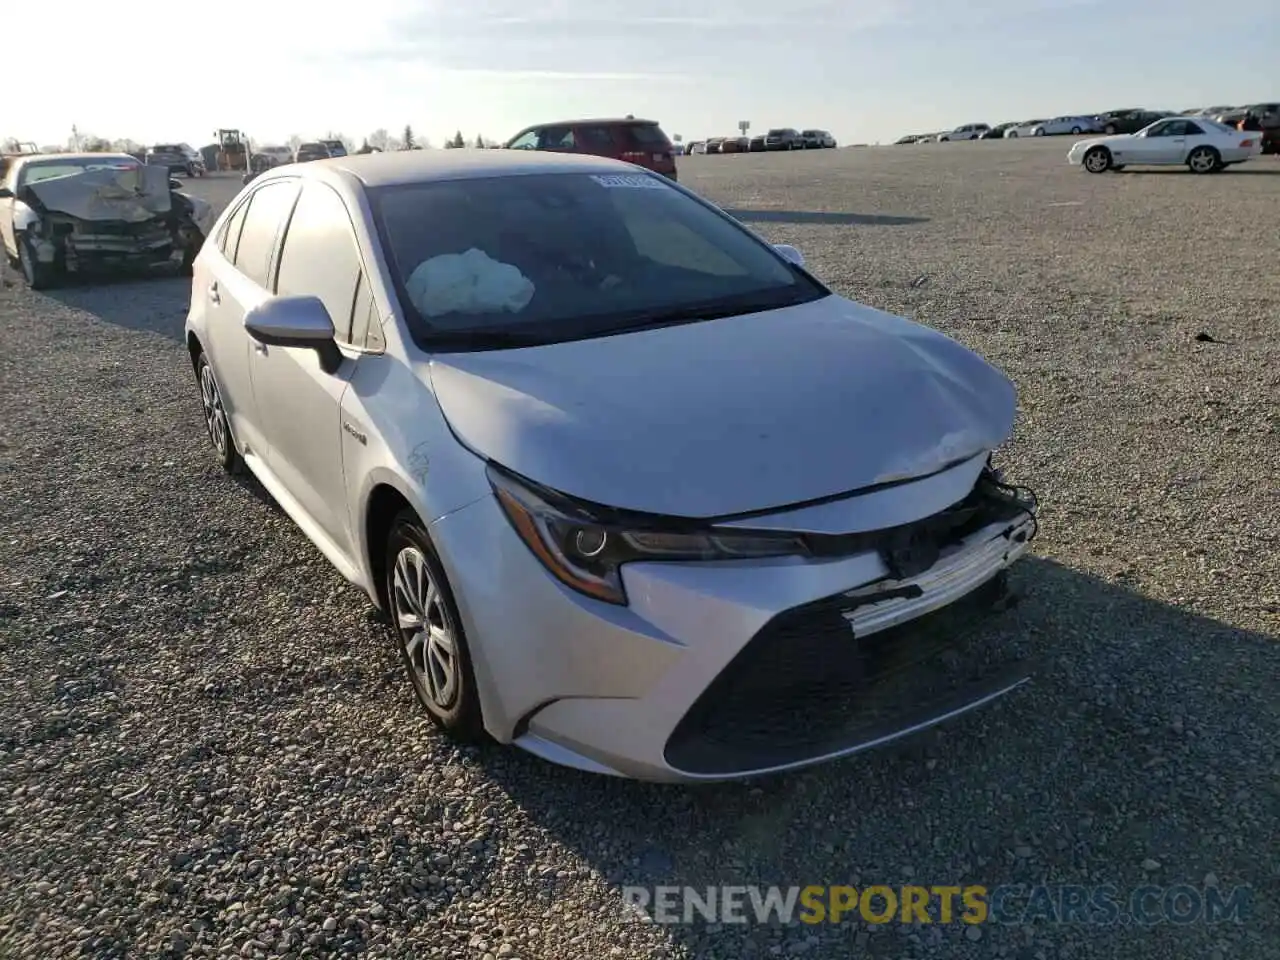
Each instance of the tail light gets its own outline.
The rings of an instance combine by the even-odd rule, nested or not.
[[[1254,140],[1251,138],[1244,138],[1240,143],[1240,147],[1250,147],[1254,145]]]
[[[647,155],[647,153],[643,151],[632,151],[623,151],[620,157],[624,160],[635,163],[641,163]]]

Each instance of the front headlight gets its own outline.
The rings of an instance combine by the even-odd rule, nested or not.
[[[802,541],[795,535],[716,529],[693,530],[665,529],[661,522],[629,522],[604,509],[577,503],[563,495],[537,492],[505,471],[490,465],[488,476],[498,502],[518,535],[550,572],[566,585],[593,598],[620,605],[628,603],[619,572],[620,565],[632,561],[699,561],[756,558],[803,554],[808,551]]]

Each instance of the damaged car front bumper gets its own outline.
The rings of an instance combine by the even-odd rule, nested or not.
[[[775,773],[847,756],[947,720],[1016,689],[1028,681],[1033,667],[1011,643],[995,642],[984,626],[1012,600],[1005,572],[1028,548],[1035,535],[1038,509],[1033,493],[1004,485],[982,455],[933,476],[867,494],[742,521],[750,529],[794,530],[808,545],[807,555],[694,563],[636,562],[622,566],[628,606],[601,604],[545,577],[493,498],[485,498],[432,524],[433,535],[450,561],[449,580],[466,585],[456,593],[467,634],[512,637],[502,657],[485,658],[486,723],[495,735],[554,762],[598,773],[667,781],[715,781]],[[940,505],[922,519],[886,528],[864,523],[868,510],[882,517],[930,501]]]
[[[37,214],[23,237],[36,261],[56,275],[115,269],[136,269],[191,262],[204,239],[195,217],[207,203],[172,192],[167,168],[144,165],[129,169],[97,169],[28,184],[20,199]]]

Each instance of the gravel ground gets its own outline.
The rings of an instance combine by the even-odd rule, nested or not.
[[[684,159],[681,178],[777,241],[794,243],[840,292],[936,326],[983,352],[1015,377],[1023,397],[1019,429],[1003,464],[1043,497],[1042,536],[1015,579],[1027,595],[993,640],[1031,646],[1044,662],[1034,686],[942,729],[846,762],[759,783],[686,789],[608,780],[556,769],[511,749],[457,750],[414,707],[387,634],[367,606],[254,484],[225,479],[207,451],[181,332],[189,289],[176,279],[84,286],[37,296],[16,285],[0,291],[0,910],[0,957],[342,956],[437,958],[704,957],[1280,957],[1276,839],[1280,814],[1280,548],[1280,336],[1280,240],[1273,226],[1280,162],[1270,157],[1212,178],[1177,171],[1090,176],[1063,164],[1064,141],[980,143]],[[1242,924],[961,926],[675,927],[623,922],[619,885],[660,883],[1201,884],[1254,887],[1253,909]],[[193,188],[223,202],[239,185],[211,178]]]

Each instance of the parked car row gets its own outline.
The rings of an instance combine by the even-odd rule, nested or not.
[[[1262,133],[1263,153],[1280,152],[1280,103],[1260,103],[1239,107],[1216,106],[1184,111],[1154,110],[1143,108],[1129,108],[1110,110],[1094,114],[1079,114],[1001,123],[993,127],[985,123],[967,123],[948,131],[905,135],[895,142],[899,145],[960,141],[1068,135],[1077,136],[1094,133],[1113,135],[1135,134],[1159,120],[1171,117],[1184,117],[1209,120],[1229,127]]]
[[[835,139],[827,130],[815,129],[797,130],[793,128],[774,128],[763,134],[752,137],[744,136],[714,137],[686,144],[686,152],[693,154],[717,154],[814,149],[833,149],[838,145]]]

